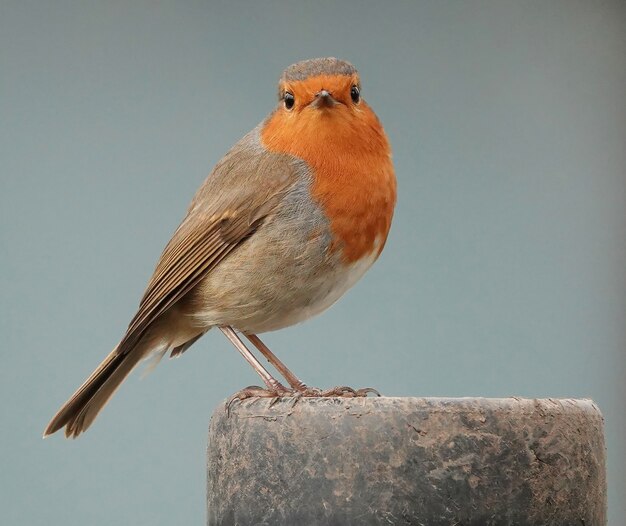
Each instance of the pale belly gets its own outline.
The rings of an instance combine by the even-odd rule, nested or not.
[[[261,333],[276,330],[299,323],[321,313],[334,303],[363,276],[377,258],[379,249],[375,249],[372,253],[354,263],[346,264],[339,261],[317,263],[304,256],[301,265],[278,262],[272,257],[250,264],[250,260],[241,261],[239,266],[235,260],[212,274],[202,283],[196,296],[194,314],[195,325],[204,328],[219,325],[229,325],[245,333]]]
[[[326,310],[345,294],[365,273],[371,266],[377,258],[377,250],[359,261],[346,265],[342,265],[317,280],[317,293],[312,294],[309,302],[305,305],[297,304],[291,308],[286,304],[283,311],[270,317],[266,320],[260,320],[251,327],[241,329],[245,332],[258,333],[276,330],[302,322],[319,314]]]

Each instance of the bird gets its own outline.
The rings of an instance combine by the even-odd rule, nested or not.
[[[346,386],[324,390],[308,387],[279,360],[257,335],[303,322],[327,309],[361,278],[379,256],[387,240],[396,202],[397,186],[389,141],[378,117],[363,98],[359,73],[351,63],[332,57],[303,60],[286,68],[278,81],[278,103],[266,118],[231,148],[209,174],[192,199],[185,216],[162,253],[137,310],[120,342],[59,410],[46,427],[44,437],[65,428],[65,436],[73,439],[86,430],[136,364],[149,357],[181,356],[211,328],[218,328],[260,376],[265,387],[251,386],[237,392],[230,401],[260,396],[365,396],[374,389],[355,390]],[[244,338],[274,366],[289,383],[287,388],[265,368],[246,344]]]

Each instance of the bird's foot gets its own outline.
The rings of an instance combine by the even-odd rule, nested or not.
[[[339,386],[324,390],[317,388],[310,388],[304,385],[304,389],[298,391],[296,396],[301,397],[344,397],[348,398],[359,397],[365,397],[370,393],[374,394],[377,396],[381,396],[379,392],[376,389],[367,387],[367,388],[356,389],[346,386]]]
[[[339,386],[324,390],[317,388],[311,388],[303,384],[296,389],[289,389],[283,386],[276,388],[265,388],[258,386],[249,386],[233,394],[226,402],[226,411],[229,416],[233,404],[237,401],[241,401],[252,398],[271,398],[270,407],[277,403],[281,398],[291,398],[294,406],[300,398],[335,397],[349,398],[362,397],[366,397],[371,393],[377,396],[382,396],[376,389],[367,387],[367,388],[356,389],[346,386]]]
[[[270,406],[274,404],[284,397],[295,397],[297,392],[281,385],[277,388],[265,388],[258,386],[249,386],[240,390],[229,397],[226,403],[226,410],[227,414],[230,414],[230,410],[234,402],[241,401],[251,398],[271,398],[272,400]]]

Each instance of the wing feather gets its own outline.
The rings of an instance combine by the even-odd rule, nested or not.
[[[153,322],[199,283],[210,271],[259,228],[268,216],[272,214],[294,181],[294,168],[292,159],[279,155],[266,153],[257,155],[258,159],[256,163],[249,159],[241,165],[249,172],[243,175],[227,163],[227,173],[221,174],[218,167],[197,193],[203,197],[196,201],[164,250],[142,298],[138,309],[117,349],[117,354],[125,354],[134,348]],[[208,199],[210,186],[223,186],[225,179],[231,180],[228,192],[217,193],[214,199]]]

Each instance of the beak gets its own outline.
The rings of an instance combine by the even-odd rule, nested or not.
[[[317,93],[315,98],[311,104],[314,107],[319,109],[324,108],[329,108],[340,103],[335,99],[332,96],[328,91],[323,89]]]

